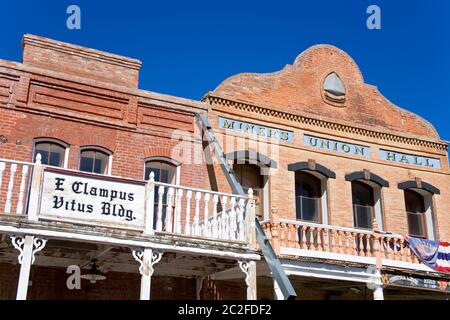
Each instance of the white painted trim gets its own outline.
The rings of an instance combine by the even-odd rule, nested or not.
[[[263,185],[264,183],[263,190],[263,219],[266,220],[270,218],[270,214],[269,207],[270,209],[269,200],[270,202],[269,197],[270,197],[269,193],[269,176],[267,175],[263,175]]]
[[[171,158],[159,156],[154,156],[156,157],[151,156],[153,157],[148,157],[144,159],[144,163],[143,180],[145,180],[146,163],[151,162],[164,162],[172,164],[175,168],[175,185],[179,186],[181,183],[181,162]]]
[[[422,271],[437,273],[437,271],[433,269],[430,268],[424,264],[420,263],[413,263],[388,259],[382,259],[382,265],[385,266],[395,267],[397,268],[410,269]]]
[[[317,258],[333,260],[351,262],[362,263],[368,265],[376,265],[376,258],[372,257],[362,257],[345,254],[334,253],[315,251],[300,249],[281,247],[280,250],[280,254],[296,256]],[[387,266],[406,269],[423,271],[436,273],[436,271],[421,263],[413,263],[407,262],[388,259],[382,259],[382,266]]]
[[[377,221],[379,228],[380,231],[384,231],[383,211],[382,202],[382,188],[378,185],[373,187],[373,192],[375,205],[374,208],[376,221]]]
[[[282,259],[281,263],[287,274],[293,276],[301,276],[325,279],[359,282],[364,283],[372,283],[380,278],[379,275],[375,274],[367,267],[347,267],[329,264],[321,263],[306,262],[286,260]]]
[[[168,157],[158,156],[153,156],[145,158],[144,159],[144,169],[147,162],[158,162],[158,161],[171,163],[172,164],[177,167],[181,165],[181,162],[174,159]]]
[[[81,146],[79,150],[78,159],[78,170],[81,172],[85,172],[80,170],[81,160],[81,155],[83,151],[89,150],[98,151],[104,153],[109,156],[108,157],[107,172],[104,174],[100,174],[103,175],[112,176],[112,174],[113,152],[110,150],[104,147],[95,145],[88,145],[84,146]]]
[[[285,300],[281,290],[278,284],[274,278],[273,282],[274,288],[274,300]]]
[[[35,164],[35,163],[19,161],[15,160],[5,159],[4,158],[0,158],[0,162],[10,163],[14,163],[19,165],[23,165],[34,166]]]
[[[177,165],[179,166],[176,166],[176,179],[175,183],[178,187],[181,183],[181,165]]]
[[[64,162],[63,167],[65,169],[69,168],[68,167],[69,157],[70,147],[67,147],[65,150]]]
[[[210,256],[242,259],[247,260],[260,260],[261,258],[259,254],[249,253],[235,253],[230,251],[211,249],[203,249],[198,246],[194,247],[186,246],[181,246],[178,244],[162,244],[146,240],[130,240],[111,237],[68,232],[43,229],[29,228],[8,226],[0,225],[0,232],[10,234],[22,234],[33,235],[48,238],[56,238],[88,242],[112,244],[120,246],[139,247],[157,249],[162,251],[183,252]]]
[[[320,180],[321,182],[321,216],[322,214],[321,220],[322,224],[328,225],[329,221],[328,208],[328,178],[322,175],[321,176]]]
[[[370,265],[376,265],[376,258],[372,257],[364,257],[356,256],[345,254],[334,253],[318,251],[313,251],[309,250],[292,248],[284,247],[280,247],[280,255],[288,255],[305,257],[309,257],[325,259],[344,261],[351,262],[362,263]]]
[[[433,218],[434,214],[433,201],[433,196],[432,194],[427,192],[427,194],[423,196],[425,211],[425,216],[427,235],[428,239],[433,240],[435,240],[434,219]]]
[[[112,170],[113,156],[111,153],[108,157],[108,162],[107,175],[110,176],[112,175]]]
[[[33,139],[32,154],[32,162],[34,163],[36,159],[36,144],[39,143],[53,143],[58,145],[63,148],[64,148],[64,157],[63,164],[61,168],[65,168],[64,169],[68,168],[69,154],[70,148],[70,144],[67,143],[61,140],[54,138],[49,138],[44,137],[40,138],[37,138]]]
[[[27,300],[27,295],[29,280],[30,271],[32,263],[33,250],[33,246],[34,236],[24,235],[24,241],[22,249],[23,253],[22,254],[22,262],[19,258],[20,266],[20,271],[18,283],[16,296],[16,300]]]
[[[242,196],[235,194],[220,192],[204,189],[195,188],[183,186],[178,186],[171,184],[159,182],[155,182],[155,185],[159,186],[163,186],[168,188],[172,187],[185,190],[190,190],[193,192],[197,192],[206,193],[212,195],[234,197],[237,199],[245,199],[249,198],[246,196]]]

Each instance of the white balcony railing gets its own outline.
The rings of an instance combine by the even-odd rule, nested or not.
[[[198,236],[216,239],[246,241],[245,213],[251,197],[244,197],[236,195],[204,190],[171,185],[164,183],[155,182],[155,191],[156,199],[154,207],[155,216],[154,229],[158,232],[166,232],[191,236]]]
[[[10,215],[21,216],[32,221],[47,220],[112,228],[136,230],[150,235],[157,234],[170,234],[191,237],[249,243],[254,241],[254,203],[251,189],[247,197],[163,183],[155,182],[151,172],[149,181],[134,180],[125,178],[100,175],[42,165],[38,162],[30,163],[0,159],[0,215]],[[100,190],[109,196],[102,198],[96,193]],[[80,186],[86,186],[82,193]],[[61,185],[54,184],[59,180]]]
[[[29,187],[34,164],[25,162],[15,161],[0,159],[0,213],[20,215],[24,215],[26,213],[26,209]]]

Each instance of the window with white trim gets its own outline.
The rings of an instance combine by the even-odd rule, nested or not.
[[[103,149],[92,147],[88,147],[81,149],[79,165],[79,170],[81,171],[100,174],[110,174],[111,170],[112,154]]]
[[[159,157],[156,157],[145,160],[145,166],[144,179],[149,180],[151,171],[154,173],[154,180],[157,182],[166,183],[176,185],[180,184],[180,164],[172,159]],[[162,197],[161,218],[163,222],[163,230],[167,232],[165,224],[167,207],[167,191],[166,189]],[[153,228],[156,228],[159,199],[158,197],[159,193],[159,185],[155,186],[154,211],[154,223]],[[172,210],[175,211],[175,201],[172,205]],[[172,218],[174,219],[174,215]]]
[[[321,204],[322,190],[321,185],[322,183],[320,179],[313,175],[303,171],[297,171],[295,174],[295,189],[296,211],[296,218],[300,220],[317,223],[322,223],[322,211]]]
[[[156,182],[161,182],[171,184],[176,184],[177,170],[177,166],[171,162],[160,160],[150,160],[145,162],[145,175],[144,180],[148,180],[151,172],[154,172],[155,176],[154,178]]]
[[[51,139],[39,139],[35,140],[34,144],[33,163],[36,159],[37,154],[41,154],[41,163],[45,165],[53,166],[58,167],[66,167],[66,158],[68,147],[68,145]]]

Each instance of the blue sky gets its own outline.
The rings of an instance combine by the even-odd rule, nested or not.
[[[293,62],[296,56],[311,45],[322,43],[333,44],[350,54],[360,67],[366,82],[377,86],[386,97],[399,106],[419,114],[434,124],[443,139],[450,140],[450,128],[447,124],[450,114],[450,0],[417,1],[343,0],[295,0],[159,1],[129,1],[10,1],[2,3],[0,14],[0,59],[21,61],[21,38],[24,33],[31,33],[140,59],[143,63],[140,78],[140,88],[157,92],[195,99],[199,99],[229,76],[242,72],[273,72]],[[71,3],[81,7],[81,30],[68,30],[66,26],[66,9]],[[381,30],[366,29],[366,7],[376,3],[381,9]]]

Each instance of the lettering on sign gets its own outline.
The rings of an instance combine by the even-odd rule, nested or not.
[[[340,141],[322,138],[306,135],[304,135],[304,144],[311,147],[348,154],[362,156],[370,159],[370,147],[366,146],[349,143]]]
[[[71,172],[67,171],[51,169],[46,169],[44,172],[40,214],[46,216],[62,219],[75,220],[89,224],[95,223],[106,226],[123,226],[133,228],[141,228],[144,226],[145,194],[145,184],[108,177],[88,176],[78,176]]]
[[[402,153],[389,150],[380,149],[379,156],[381,160],[383,160],[412,165],[435,168],[441,168],[440,160],[439,159],[409,154]]]
[[[290,142],[293,141],[293,132],[270,127],[263,126],[255,124],[219,117],[219,127],[223,129],[235,131],[240,132],[271,139],[276,139],[282,141],[286,141]]]

